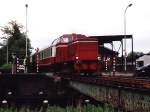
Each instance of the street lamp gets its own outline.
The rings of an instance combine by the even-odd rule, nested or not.
[[[127,67],[127,62],[126,58],[127,54],[126,49],[126,13],[128,8],[132,6],[132,4],[129,4],[126,8],[124,12],[124,40],[125,38],[124,45],[124,50],[125,54],[124,59],[124,70],[126,73]]]
[[[25,4],[26,10],[26,55],[25,55],[27,58],[27,12],[28,4]]]
[[[27,28],[27,12],[28,4],[25,4],[26,10],[26,48],[25,61],[27,60],[27,55],[28,57],[27,50],[28,52],[27,48],[28,50],[27,45],[28,45],[27,42],[27,31],[28,33]],[[25,71],[27,74],[27,63],[25,63]]]

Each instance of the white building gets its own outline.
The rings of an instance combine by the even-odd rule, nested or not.
[[[140,67],[144,66],[148,64],[150,64],[150,55],[143,55],[143,56],[138,58],[136,61],[136,67]]]

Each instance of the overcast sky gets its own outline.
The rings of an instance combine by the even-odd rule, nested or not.
[[[26,2],[29,5],[28,10],[28,37],[30,38],[32,46],[35,48],[37,47],[42,48],[48,45],[50,45],[53,40],[64,34],[73,33],[77,33],[84,34],[88,36],[95,35],[117,35],[124,34],[124,21],[123,14],[124,16],[124,11],[128,4],[132,3],[133,5],[132,7],[128,8],[127,13],[127,34],[132,34],[134,39],[134,47],[135,51],[139,51],[146,52],[150,51],[150,12],[150,0],[0,0],[0,26],[5,26],[10,20],[15,20],[19,23],[25,25],[26,21],[25,16],[25,6]],[[131,48],[131,45],[127,45],[128,52]],[[130,40],[128,43],[129,44]]]

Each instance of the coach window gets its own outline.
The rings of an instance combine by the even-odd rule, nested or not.
[[[42,52],[40,52],[40,60],[42,60]]]
[[[50,56],[52,56],[52,46],[50,49]]]
[[[43,58],[43,52],[41,52],[41,61]]]
[[[52,48],[50,48],[50,56],[52,56]]]
[[[47,58],[47,48],[45,51],[45,58]]]
[[[45,57],[45,51],[43,51],[43,60]]]
[[[45,53],[45,58],[47,58],[47,55],[48,53],[46,48]]]
[[[47,50],[45,50],[44,54],[44,58],[48,57],[47,56]]]
[[[47,57],[51,56],[50,55],[50,48],[48,48],[47,53]]]
[[[46,50],[46,54],[45,58],[49,57],[48,56],[48,49]]]
[[[48,56],[48,48],[46,51],[46,59]]]
[[[40,52],[40,60],[42,60],[42,52]]]
[[[48,58],[50,55],[50,48],[48,48]]]
[[[45,59],[45,51],[43,51],[43,59]]]
[[[42,52],[42,59],[44,59],[44,52]]]
[[[43,51],[43,60],[45,57],[45,51]]]
[[[51,48],[49,48],[49,56],[51,56]]]

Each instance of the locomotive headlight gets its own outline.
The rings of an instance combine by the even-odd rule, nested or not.
[[[48,103],[48,100],[43,100],[43,103],[46,104]]]
[[[43,91],[41,91],[40,90],[39,95],[43,95]]]
[[[3,100],[2,103],[5,104],[7,103],[7,100]]]
[[[76,56],[75,58],[78,60],[80,58]]]
[[[11,95],[13,93],[10,91],[9,90],[8,95]]]
[[[98,60],[101,60],[101,57],[97,57]]]

